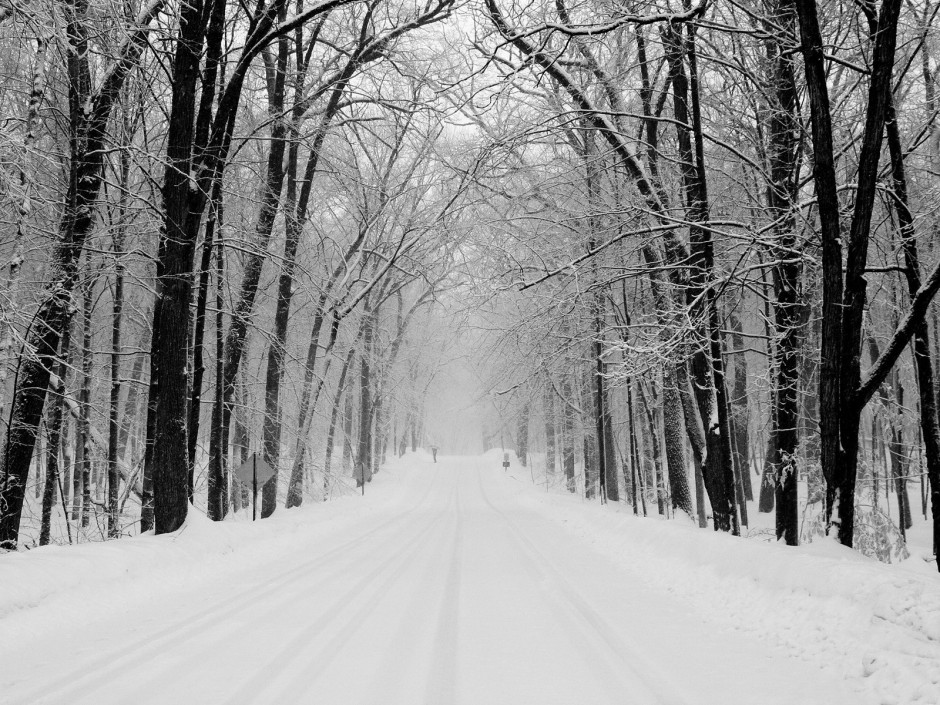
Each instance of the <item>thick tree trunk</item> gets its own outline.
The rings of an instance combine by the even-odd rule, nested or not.
[[[682,511],[693,519],[697,518],[692,506],[692,499],[688,484],[685,447],[683,440],[683,415],[680,397],[673,366],[667,363],[663,368],[663,417],[665,454],[673,509]]]
[[[833,155],[831,118],[823,46],[815,0],[796,0],[812,120],[814,176],[823,242],[823,319],[820,384],[821,461],[827,484],[827,518],[831,529],[845,546],[853,546],[855,495],[859,428],[862,411],[877,381],[868,375],[868,389],[862,390],[860,363],[862,340],[862,322],[866,301],[865,269],[885,120],[890,102],[900,0],[885,0],[877,20],[873,9],[866,7],[873,42],[870,79],[864,131],[859,154],[857,183],[843,279],[840,218]]]
[[[857,392],[861,384],[860,362],[863,338],[863,322],[867,299],[867,284],[865,273],[872,216],[877,189],[878,171],[886,113],[891,103],[892,78],[900,0],[886,0],[882,6],[872,54],[872,73],[870,81],[865,130],[861,143],[858,170],[858,181],[851,225],[849,231],[842,306],[840,387],[847,404],[843,402],[839,431],[841,453],[832,473],[833,496],[831,522],[837,528],[840,541],[847,546],[853,546],[856,478],[857,474],[860,417],[867,400]]]
[[[839,428],[842,402],[840,369],[842,353],[842,255],[839,205],[835,171],[831,116],[823,44],[815,0],[795,0],[800,29],[801,45],[810,111],[813,149],[813,173],[822,243],[822,328],[820,358],[819,392],[820,458],[827,485],[827,517],[831,516],[837,483],[840,452]]]
[[[800,299],[801,264],[798,257],[794,205],[797,199],[798,160],[800,124],[793,59],[788,44],[775,37],[767,42],[769,58],[773,65],[773,92],[774,104],[769,116],[769,158],[772,183],[766,194],[774,224],[775,244],[771,253],[776,261],[773,271],[774,301],[773,383],[770,437],[767,456],[771,461],[776,491],[771,495],[764,476],[762,481],[759,510],[766,512],[776,503],[776,536],[792,546],[799,543],[798,510],[798,476],[797,455],[799,440],[799,361],[805,305]],[[795,18],[790,0],[779,0],[777,11],[780,23],[791,31],[795,29]]]
[[[150,405],[153,417],[148,429],[148,457],[154,497],[154,527],[157,534],[173,532],[186,520],[189,500],[189,472],[187,426],[189,405],[187,375],[190,324],[191,278],[195,233],[201,219],[203,205],[193,193],[192,173],[194,144],[206,144],[201,133],[208,132],[209,117],[205,103],[206,94],[214,89],[215,81],[205,87],[198,134],[196,128],[196,89],[208,18],[202,0],[195,0],[182,6],[173,66],[173,90],[167,136],[166,167],[163,190],[164,221],[157,261],[158,290],[152,329]]]
[[[682,362],[675,365],[676,380],[679,396],[681,402],[687,435],[692,452],[695,483],[696,511],[700,528],[705,528],[707,524],[707,518],[705,506],[705,496],[706,492],[703,469],[703,459],[707,451],[704,426],[696,405],[687,363]]]

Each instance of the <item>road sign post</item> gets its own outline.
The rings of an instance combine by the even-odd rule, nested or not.
[[[503,465],[505,471],[510,467],[509,455],[508,453],[504,453],[504,457],[502,465]]]
[[[235,470],[236,477],[243,483],[252,487],[253,501],[253,505],[252,520],[255,521],[257,517],[257,495],[259,485],[263,486],[275,476],[276,472],[265,460],[257,458],[257,453],[253,453],[251,458],[247,460]]]

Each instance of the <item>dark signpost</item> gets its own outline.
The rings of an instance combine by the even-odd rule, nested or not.
[[[263,485],[267,482],[275,475],[275,471],[263,459],[258,457],[257,453],[253,453],[248,460],[235,470],[235,475],[244,483],[252,486],[253,496],[253,510],[252,519],[256,521],[257,507],[257,497],[258,487]]]
[[[505,470],[509,468],[510,466],[509,455],[508,453],[504,453],[504,457],[502,465],[503,465],[504,469]]]

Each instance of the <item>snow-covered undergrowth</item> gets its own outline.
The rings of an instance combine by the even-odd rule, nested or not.
[[[197,509],[191,509],[186,523],[179,531],[167,536],[142,535],[117,541],[87,543],[74,546],[50,546],[0,555],[0,630],[8,644],[48,628],[108,617],[115,605],[145,604],[157,584],[161,592],[191,591],[201,580],[240,573],[248,565],[257,566],[259,577],[264,577],[266,568],[276,569],[302,559],[324,540],[351,530],[370,516],[391,514],[419,488],[410,487],[407,473],[381,472],[370,483],[364,497],[348,496],[325,503],[315,503],[287,511],[280,507],[271,518],[251,523],[251,509],[229,516],[225,522],[213,523]]]
[[[940,582],[933,565],[916,558],[899,565],[885,565],[828,540],[797,548],[740,539],[672,521],[634,517],[627,506],[613,504],[603,508],[565,493],[534,488],[526,470],[515,464],[505,481],[516,486],[520,503],[563,524],[599,552],[608,556],[658,589],[669,591],[689,603],[718,628],[734,628],[773,642],[794,655],[835,671],[885,704],[940,703]]]

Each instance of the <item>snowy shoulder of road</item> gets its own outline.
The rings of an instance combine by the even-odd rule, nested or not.
[[[675,521],[635,517],[628,505],[609,505],[600,511],[597,505],[563,492],[534,492],[529,475],[515,463],[508,476],[520,504],[558,522],[598,552],[639,576],[650,585],[676,596],[714,624],[746,633],[782,648],[793,657],[816,664],[882,704],[940,703],[940,581],[934,564],[915,556],[902,564],[886,565],[826,539],[797,548],[738,538]]]
[[[420,452],[392,462],[367,487],[366,494],[284,511],[255,524],[236,518],[216,525],[195,511],[177,534],[0,555],[0,703],[288,703],[477,704],[588,703],[780,704],[940,703],[940,582],[927,565],[885,566],[828,542],[795,549],[717,534],[673,521],[635,518],[626,506],[597,504],[535,487],[517,463],[504,473],[501,452],[473,458],[438,458]]]
[[[415,490],[419,479],[404,473],[385,472],[377,475],[366,496],[352,495],[287,511],[280,509],[268,519],[252,522],[251,509],[229,514],[225,522],[211,522],[201,510],[190,508],[188,519],[179,532],[157,537],[150,533],[117,541],[41,547],[24,552],[0,553],[0,649],[15,645],[20,637],[73,622],[89,622],[112,613],[116,607],[138,598],[146,598],[155,592],[184,591],[206,579],[229,575],[239,576],[248,568],[303,560],[305,549],[341,538],[344,533],[400,508]]]

